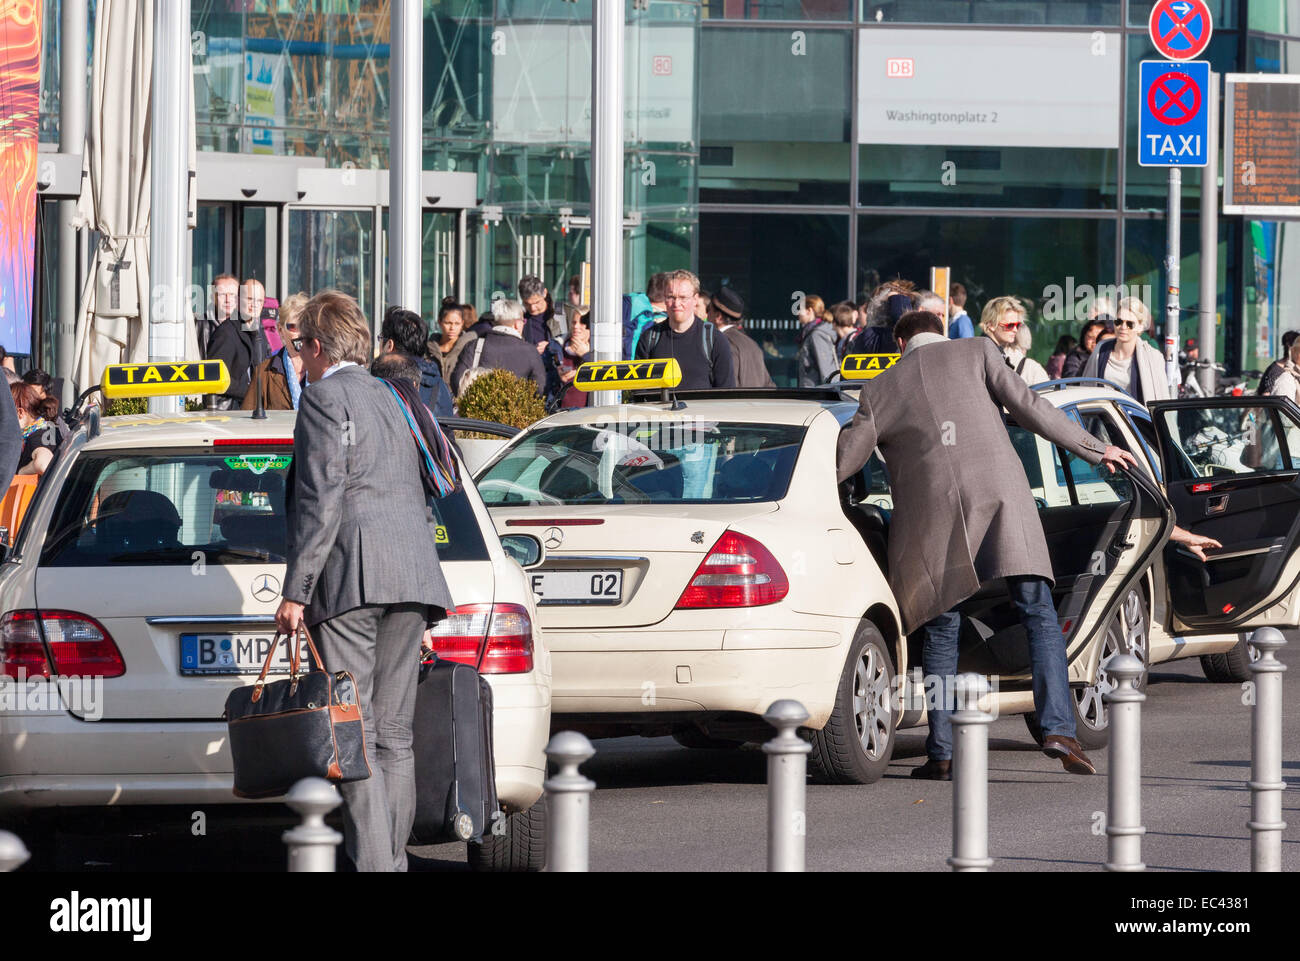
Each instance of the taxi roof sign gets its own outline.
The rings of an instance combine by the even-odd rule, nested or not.
[[[874,354],[867,354],[849,354],[844,357],[840,369],[841,377],[846,380],[865,380],[872,379],[891,367],[899,360],[900,355],[896,353]]]
[[[596,361],[581,364],[572,385],[585,392],[622,389],[676,388],[680,383],[682,376],[680,365],[675,358],[653,360],[615,361]]]
[[[100,386],[106,399],[224,393],[230,385],[230,375],[224,363],[218,359],[198,362],[131,364],[106,365]]]

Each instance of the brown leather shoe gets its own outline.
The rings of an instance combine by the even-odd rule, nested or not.
[[[1050,735],[1044,738],[1043,753],[1050,757],[1061,759],[1064,768],[1067,772],[1078,775],[1093,775],[1097,773],[1095,767],[1075,738],[1058,735]]]
[[[945,781],[951,781],[951,760],[928,759],[924,764],[911,770],[910,774],[911,778]]]

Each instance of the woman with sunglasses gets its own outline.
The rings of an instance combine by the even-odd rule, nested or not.
[[[981,316],[981,326],[985,333],[998,347],[1008,366],[1030,386],[1046,382],[1049,378],[1043,366],[1028,356],[1018,343],[1021,328],[1026,324],[1026,309],[1016,297],[1002,296],[993,299],[985,307]]]
[[[1101,378],[1113,383],[1142,403],[1173,398],[1165,372],[1164,358],[1160,351],[1143,341],[1141,335],[1150,325],[1151,314],[1144,303],[1136,297],[1128,297],[1121,300],[1117,309],[1115,325],[1116,336],[1110,340],[1100,341],[1085,365],[1082,376],[1086,378]]]
[[[300,354],[302,342],[299,324],[301,314],[308,301],[307,294],[300,292],[288,297],[279,307],[276,328],[283,346],[254,369],[249,389],[243,400],[242,409],[253,410],[256,406],[258,392],[253,386],[259,384],[265,410],[297,410],[304,381],[304,369]]]

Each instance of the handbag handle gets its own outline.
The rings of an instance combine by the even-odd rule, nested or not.
[[[274,656],[279,646],[281,637],[288,641],[289,634],[277,630],[261,671],[255,683],[251,701],[255,702],[259,700]],[[300,622],[298,626],[298,634],[306,639],[310,653],[319,669],[324,670],[324,663],[305,624]],[[296,678],[300,672],[299,644],[295,642],[290,645],[290,675]]]

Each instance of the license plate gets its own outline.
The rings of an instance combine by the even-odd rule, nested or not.
[[[273,634],[250,634],[205,633],[201,634],[181,634],[180,674],[187,675],[228,674],[259,674],[265,661],[273,639]],[[287,673],[290,666],[290,648],[281,641],[271,665],[271,673]],[[310,657],[304,640],[300,648],[300,656],[304,664],[310,665]]]
[[[617,604],[621,602],[623,572],[619,570],[540,571],[531,574],[532,591],[537,595],[539,605],[577,604]]]

